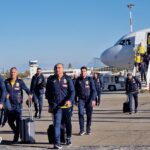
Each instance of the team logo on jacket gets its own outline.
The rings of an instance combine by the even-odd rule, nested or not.
[[[66,78],[65,80],[64,78],[64,84],[68,83],[67,82]]]
[[[86,80],[85,85],[86,83],[85,88],[89,88],[89,81],[87,81]]]
[[[84,82],[87,84],[85,85],[89,85],[89,81]]]
[[[41,84],[42,83],[42,79],[39,79],[38,84]]]
[[[20,87],[20,85],[17,81],[16,86],[16,87]]]
[[[66,88],[68,87],[67,82],[66,78],[65,80],[64,78],[63,85],[62,86]]]

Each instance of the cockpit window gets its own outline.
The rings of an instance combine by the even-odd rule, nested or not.
[[[131,40],[127,39],[129,40],[126,40],[126,45],[131,45]]]
[[[127,40],[121,40],[119,43],[119,45],[131,45],[131,40],[129,39],[125,39]]]
[[[122,40],[122,42],[121,40],[119,44],[121,45],[125,45],[125,40]]]

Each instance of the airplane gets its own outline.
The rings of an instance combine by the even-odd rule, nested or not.
[[[142,43],[145,47],[146,51],[147,50],[147,46],[148,36],[150,36],[150,28],[146,29],[145,29],[130,33],[124,36],[113,46],[107,49],[102,53],[100,58],[102,62],[106,65],[111,67],[124,68],[133,73],[134,77],[135,76],[137,75],[136,68],[134,65],[134,58],[137,51],[137,49],[140,43]],[[146,77],[147,79],[146,89],[150,90],[150,66],[149,64]]]
[[[131,33],[130,33],[124,36],[113,46],[107,49],[102,53],[100,58],[102,62],[106,65],[111,67],[124,68],[131,70],[134,68],[134,62],[135,52],[137,49],[138,45],[142,42],[142,43],[145,47],[147,50],[147,41],[148,37],[150,34],[150,28],[141,30]]]

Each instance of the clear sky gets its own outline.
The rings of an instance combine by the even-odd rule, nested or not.
[[[90,62],[93,57],[99,57],[101,52],[114,44],[122,35],[129,33],[129,12],[126,6],[129,3],[133,3],[136,5],[133,9],[133,30],[135,31],[141,29],[150,27],[150,0],[0,0],[0,69],[4,67],[6,69],[12,66],[17,66],[21,70],[26,68],[30,59],[37,59],[40,65],[50,69],[55,63],[60,62],[65,63],[67,68],[68,63],[72,63],[73,67],[79,67],[85,64],[86,65]]]

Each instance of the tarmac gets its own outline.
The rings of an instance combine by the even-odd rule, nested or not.
[[[117,92],[103,92],[102,97],[101,103],[99,107],[98,106],[94,108],[93,116],[92,131],[91,135],[78,136],[79,129],[78,114],[78,110],[75,105],[74,110],[72,121],[73,130],[72,141],[72,146],[68,147],[64,145],[63,149],[74,150],[80,150],[78,149],[85,150],[150,150],[150,93],[143,93],[139,94],[139,109],[138,113],[130,115],[122,112],[123,104],[127,99],[124,91]],[[11,142],[13,138],[13,134],[10,128],[7,123],[3,128],[0,128],[0,136],[3,140],[0,146],[0,150],[9,150],[7,149],[16,150],[39,150],[52,149],[53,145],[48,144],[47,130],[49,125],[52,124],[52,115],[48,113],[48,109],[47,100],[44,100],[44,108],[43,113],[41,119],[35,119],[36,144],[20,144],[22,143],[12,145]],[[23,117],[28,117],[29,114],[27,106],[26,106],[24,101]]]

